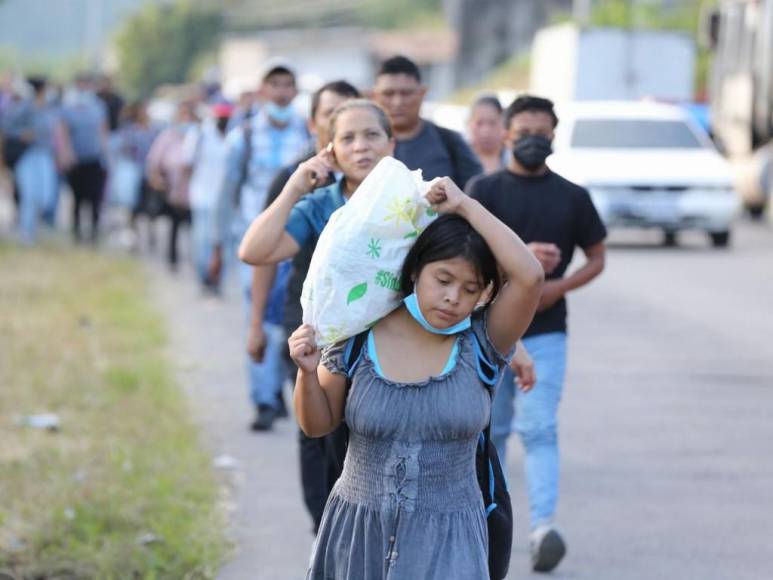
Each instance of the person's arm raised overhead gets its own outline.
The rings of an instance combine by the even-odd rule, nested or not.
[[[466,219],[483,238],[492,252],[506,281],[491,306],[488,318],[488,333],[493,344],[500,353],[507,353],[526,330],[531,322],[538,304],[545,273],[540,263],[524,243],[512,230],[493,215],[478,202],[463,193],[450,178],[444,177],[434,182],[427,195],[428,200],[440,213],[455,213]]]
[[[265,265],[277,263],[294,255],[299,251],[300,245],[285,229],[291,210],[302,196],[312,191],[333,169],[332,153],[324,149],[315,156],[299,165],[287,182],[276,200],[252,222],[239,247],[239,259],[253,265]]]

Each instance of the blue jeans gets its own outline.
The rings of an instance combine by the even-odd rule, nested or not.
[[[45,210],[50,208],[58,193],[59,182],[57,176],[53,153],[45,148],[37,145],[29,148],[19,160],[15,170],[15,178],[18,185],[20,198],[19,221],[19,227],[21,238],[24,243],[32,243],[36,240],[38,222]]]
[[[257,406],[264,405],[277,409],[277,399],[286,376],[285,365],[283,353],[285,338],[285,331],[281,325],[268,322],[264,322],[263,329],[266,335],[266,347],[262,363],[257,363],[247,354],[247,369],[250,395],[253,403]],[[249,327],[251,316],[251,299],[252,267],[240,262],[239,269],[245,303],[245,315],[247,326]]]
[[[195,267],[199,280],[203,284],[207,284],[209,280],[209,270],[210,264],[216,243],[216,210],[213,208],[200,208],[192,207],[192,238]],[[221,280],[223,275],[221,272]]]
[[[525,471],[530,513],[530,524],[532,529],[553,518],[558,500],[559,466],[557,423],[557,412],[564,385],[566,365],[566,332],[555,332],[524,338],[523,343],[534,361],[538,381],[529,393],[520,392],[514,382],[514,375],[507,368],[494,401],[492,412],[492,439],[503,462],[506,457],[506,445],[508,436],[513,429],[518,432],[525,450]]]

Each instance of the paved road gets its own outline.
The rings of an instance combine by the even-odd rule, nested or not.
[[[702,236],[686,236],[682,248],[660,248],[649,234],[615,235],[605,277],[571,297],[570,368],[561,415],[563,475],[559,520],[569,544],[569,555],[552,577],[563,579],[610,580],[768,580],[773,577],[773,323],[773,228],[742,223],[731,251],[717,251],[707,248]],[[302,507],[298,480],[296,430],[287,420],[271,434],[254,435],[245,429],[251,417],[243,376],[241,305],[234,290],[222,301],[202,300],[187,277],[172,278],[152,263],[155,293],[170,322],[174,356],[214,456],[235,458],[235,469],[221,469],[225,483],[223,499],[232,514],[230,530],[238,549],[220,575],[223,580],[292,580],[302,578],[311,545],[310,522]],[[511,578],[530,578],[526,546],[526,511],[519,444],[514,439],[508,458],[517,523]]]

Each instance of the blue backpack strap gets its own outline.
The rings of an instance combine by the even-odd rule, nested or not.
[[[499,367],[491,362],[484,353],[483,348],[478,337],[474,332],[470,332],[473,348],[476,355],[476,363],[478,376],[487,388],[493,404],[494,388],[499,379],[500,371]],[[492,461],[490,456],[491,424],[490,419],[485,429],[480,435],[479,443],[484,456],[484,463],[487,467],[486,474],[486,486],[488,493],[485,504],[485,509],[487,518],[498,506],[495,500],[495,478]]]
[[[344,352],[344,361],[347,373],[348,382],[350,382],[362,356],[363,348],[368,336],[369,330],[366,330],[348,339],[345,345]]]
[[[478,337],[474,332],[469,332],[472,338],[472,342],[476,357],[477,372],[480,379],[488,388],[489,392],[493,397],[493,387],[496,385],[499,378],[499,367],[489,361],[488,357],[484,354],[482,346]]]

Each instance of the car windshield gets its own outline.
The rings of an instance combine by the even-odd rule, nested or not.
[[[693,149],[703,148],[703,145],[687,124],[681,121],[661,121],[638,119],[582,119],[575,123],[570,146],[577,148],[666,148]]]

